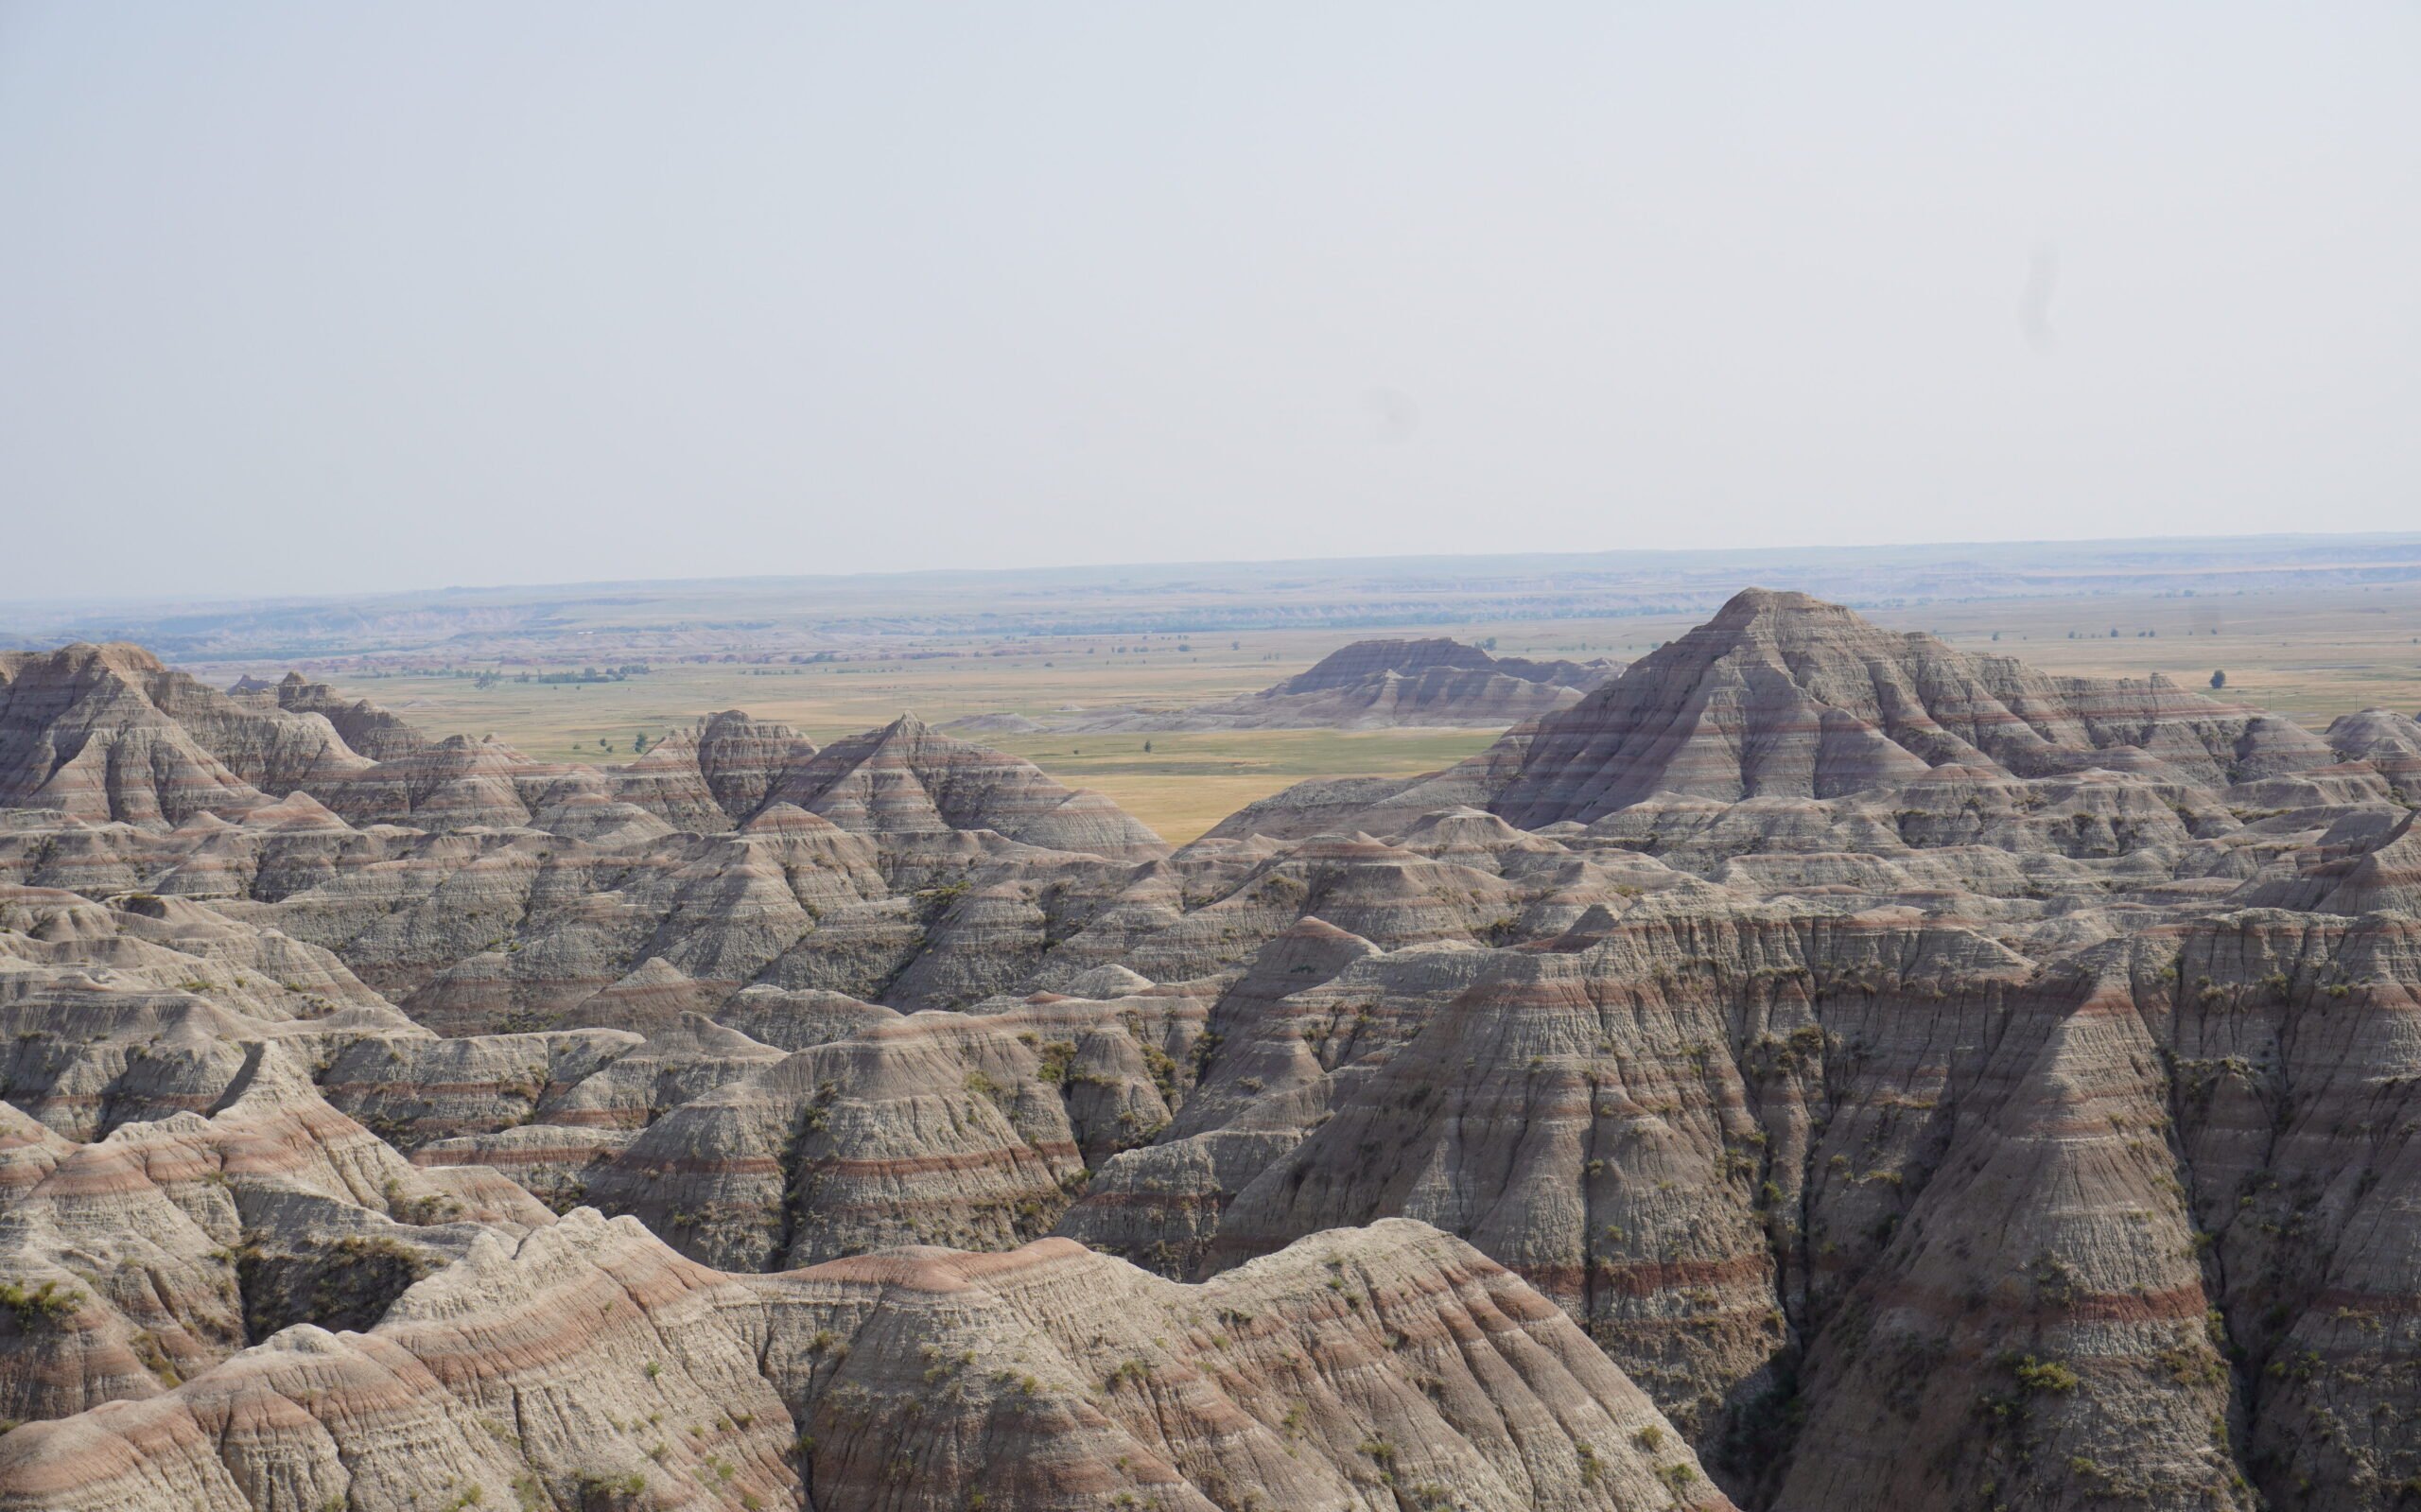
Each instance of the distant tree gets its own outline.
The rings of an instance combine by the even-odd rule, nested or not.
[[[1991,637],[1992,641],[1998,642],[2001,638],[2001,633],[1996,631],[1992,633]]]
[[[1148,754],[1153,751],[1153,743],[1148,739],[1143,744],[1142,749],[1144,753]]]
[[[2227,678],[2224,670],[2214,670],[2209,680],[2209,686],[2216,691],[2226,687]]]
[[[2109,632],[2109,638],[2118,638],[2120,634],[2119,628],[2113,626]]]
[[[610,742],[606,738],[601,737],[598,740],[599,748],[602,751],[610,753],[612,749]]]
[[[634,754],[642,755],[647,751],[649,742],[648,739],[644,732],[634,734],[632,747]]]

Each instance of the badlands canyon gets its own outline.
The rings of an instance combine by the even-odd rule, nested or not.
[[[493,1509],[1347,1509],[2397,1508],[2421,1492],[2421,724],[2376,708],[2316,728],[2167,681],[2051,676],[1794,593],[1751,590],[1627,667],[1492,660],[1447,642],[1393,642],[1189,719],[1409,722],[1437,704],[1511,729],[1477,756],[1429,774],[1302,782],[1176,848],[1106,798],[911,716],[821,746],[778,722],[717,712],[618,766],[536,759],[496,739],[444,738],[299,675],[220,691],[123,642],[0,655],[0,1508],[15,1512],[460,1512]]]

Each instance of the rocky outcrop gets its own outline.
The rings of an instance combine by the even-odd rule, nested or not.
[[[1026,845],[1131,860],[1164,855],[1167,848],[1150,830],[1098,793],[1066,789],[1027,762],[941,735],[910,715],[885,728],[836,742],[784,774],[770,801],[790,804],[853,832],[872,835],[896,847],[956,833],[988,830]]]
[[[321,798],[352,825],[408,824],[422,830],[440,831],[481,826],[497,827],[529,826],[533,816],[523,793],[534,764],[509,744],[492,738],[480,741],[456,735],[358,773]]]
[[[292,1512],[336,1504],[400,1512],[436,1489],[455,1504],[1081,1507],[1150,1503],[1181,1509],[1404,1505],[1403,1497],[1489,1510],[1728,1506],[1651,1406],[1565,1319],[1471,1248],[1410,1224],[1326,1236],[1199,1288],[1174,1285],[1058,1240],[994,1257],[910,1248],[756,1280],[726,1277],[673,1255],[635,1223],[579,1212],[548,1229],[479,1239],[461,1260],[417,1283],[365,1334],[298,1326],[155,1399],[26,1428],[0,1441],[0,1507],[63,1512],[142,1505]]]
[[[734,822],[744,822],[763,808],[772,791],[792,767],[804,764],[818,753],[814,744],[779,722],[755,721],[741,711],[722,711],[707,718],[696,737],[698,765],[717,803]]]
[[[290,672],[273,685],[246,677],[228,690],[231,696],[253,707],[324,717],[352,751],[373,761],[382,762],[415,754],[429,743],[427,738],[398,715],[366,700],[347,700],[327,684],[308,682],[298,672]]]
[[[722,808],[700,762],[697,739],[678,731],[668,736],[630,765],[607,771],[612,797],[643,809],[677,830],[701,834],[730,828],[734,819]]]
[[[2344,759],[2369,762],[2379,773],[2407,803],[2421,802],[2421,722],[2401,713],[2381,709],[2371,709],[2338,718],[2328,728],[2325,738],[2332,750]]]
[[[279,1049],[270,1048],[221,1109],[124,1123],[92,1144],[68,1142],[11,1108],[0,1109],[0,1148],[9,1206],[0,1225],[0,1275],[9,1295],[41,1300],[14,1307],[15,1329],[0,1338],[0,1410],[11,1418],[63,1416],[107,1401],[154,1397],[292,1321],[367,1328],[409,1282],[461,1255],[486,1224],[518,1231],[551,1218],[516,1185],[480,1172],[417,1172],[375,1137],[328,1106]]]
[[[1180,1101],[1204,1007],[1197,999],[1141,994],[1106,1002],[1047,996],[979,1015],[922,1014],[800,1051],[671,1109],[588,1182],[590,1201],[638,1216],[689,1256],[730,1269],[769,1269],[800,1265],[905,1242],[1001,1248],[1046,1233],[1095,1162],[1148,1140],[1170,1122],[1172,1102]]]

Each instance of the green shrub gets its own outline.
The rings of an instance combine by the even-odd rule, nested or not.
[[[2080,1383],[2080,1379],[2074,1371],[2055,1361],[2039,1361],[2031,1355],[2016,1358],[2010,1366],[2021,1385],[2029,1391],[2073,1392]]]
[[[20,1330],[29,1332],[59,1326],[78,1314],[83,1295],[72,1288],[61,1289],[56,1280],[46,1280],[30,1290],[16,1282],[0,1282],[0,1305],[13,1313]]]

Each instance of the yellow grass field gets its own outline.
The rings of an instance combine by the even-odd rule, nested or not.
[[[909,709],[938,724],[969,714],[1013,712],[1044,721],[1071,710],[1121,705],[1182,706],[1265,687],[1361,635],[1441,634],[1471,641],[1495,636],[1499,653],[1630,660],[1688,629],[1698,615],[1342,631],[914,640],[842,647],[839,660],[803,665],[671,662],[620,683],[552,685],[504,678],[481,688],[468,675],[322,672],[346,692],[389,705],[432,733],[498,734],[536,757],[627,762],[635,734],[654,738],[718,709],[736,708],[791,723],[820,742],[881,724]],[[1865,611],[1881,624],[1939,634],[1965,651],[2012,654],[2051,672],[2109,676],[2163,673],[2200,691],[2217,668],[2229,673],[2223,697],[2274,709],[2319,730],[2335,715],[2372,705],[2421,710],[2421,592],[2411,588],[1989,600]],[[1411,773],[1437,769],[1486,746],[1493,730],[1293,730],[1138,735],[992,734],[969,737],[1032,759],[1064,782],[1103,790],[1174,843],[1189,840],[1241,806],[1309,776]]]
[[[1142,659],[1093,676],[1041,665],[1057,657],[942,659],[768,669],[674,666],[620,683],[556,685],[502,681],[482,689],[465,678],[418,675],[337,679],[343,691],[386,704],[432,733],[496,734],[535,757],[628,762],[635,734],[655,739],[715,710],[733,708],[786,721],[821,743],[881,724],[910,710],[935,723],[975,713],[1011,711],[1040,718],[1073,704],[1205,702],[1266,685],[1300,668],[1245,660],[1232,652],[1213,662]],[[1489,744],[1498,732],[1487,729],[1343,731],[1311,729],[1136,735],[984,734],[966,738],[1033,760],[1064,783],[1101,790],[1175,843],[1193,839],[1235,809],[1307,777],[1344,774],[1413,774],[1451,764]]]
[[[984,742],[1029,758],[1065,783],[1101,790],[1174,843],[1191,840],[1244,806],[1310,777],[1342,775],[1411,775],[1442,768],[1488,746],[1499,732],[1492,730],[1411,729],[1385,731],[1281,730],[1138,735],[985,738]],[[1154,750],[1141,750],[1147,739]]]

